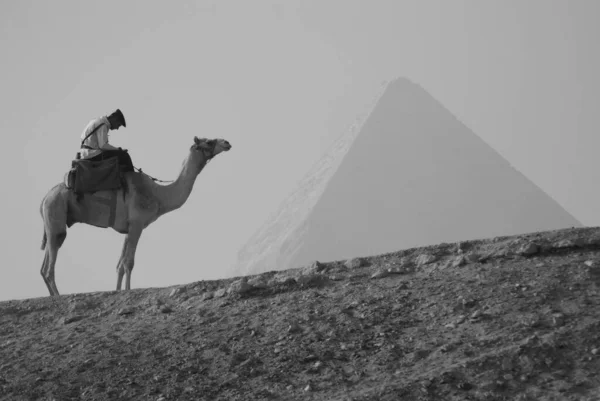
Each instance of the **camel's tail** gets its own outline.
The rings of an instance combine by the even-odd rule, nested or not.
[[[44,230],[42,242],[41,246],[41,250],[44,250],[47,242],[47,236],[45,230]]]

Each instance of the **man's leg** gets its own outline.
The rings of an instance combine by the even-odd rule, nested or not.
[[[127,151],[123,150],[104,150],[100,154],[86,160],[95,161],[100,161],[108,159],[114,157],[118,157],[121,172],[125,172],[134,171],[133,164],[130,156]]]
[[[134,171],[134,169],[132,161],[130,156],[127,151],[123,150],[124,151],[119,151],[119,163],[121,167],[121,171],[125,172]]]
[[[111,150],[103,150],[101,153],[93,157],[87,159],[85,160],[94,161],[102,161],[111,158],[115,156],[119,156],[119,151]]]

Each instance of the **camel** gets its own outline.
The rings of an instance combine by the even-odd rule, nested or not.
[[[126,276],[125,290],[131,290],[131,277],[137,245],[143,230],[163,215],[181,207],[189,197],[196,179],[207,163],[216,155],[231,149],[230,143],[222,139],[210,139],[194,137],[194,143],[191,147],[178,177],[168,185],[157,184],[155,180],[141,171],[124,173],[124,184],[122,189],[83,194],[83,199],[77,199],[77,195],[63,183],[56,185],[46,194],[41,203],[40,210],[44,226],[44,230],[41,248],[45,252],[41,270],[41,274],[51,296],[59,296],[54,275],[58,251],[66,239],[67,229],[77,222],[105,228],[109,227],[125,236],[122,252],[117,265],[117,278],[116,291],[121,290],[123,276]],[[112,202],[111,218],[107,218],[107,198]]]

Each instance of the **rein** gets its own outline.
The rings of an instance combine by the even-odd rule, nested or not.
[[[142,171],[142,169],[134,166],[134,169],[138,171],[140,173],[145,175],[151,179],[155,182],[167,183],[171,183],[175,181],[173,180],[161,180],[151,176],[148,174]]]

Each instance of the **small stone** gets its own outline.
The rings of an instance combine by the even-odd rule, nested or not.
[[[540,250],[540,248],[538,244],[533,242],[530,242],[519,249],[518,253],[524,256],[531,256],[537,254]]]
[[[527,337],[523,343],[525,345],[533,346],[535,344],[539,343],[540,340],[539,339],[538,335],[534,334],[528,337]]]
[[[175,297],[179,295],[180,295],[185,292],[185,288],[181,287],[177,287],[179,288],[175,288],[171,291],[169,296],[171,297]]]
[[[473,386],[470,383],[466,382],[461,382],[457,385],[457,389],[458,388],[462,390],[468,390],[472,389]]]
[[[243,294],[248,292],[252,290],[253,289],[252,285],[248,284],[246,280],[245,279],[241,279],[232,283],[227,290],[228,295],[229,294],[233,293],[238,294]]]
[[[75,299],[72,299],[68,301],[71,303],[70,308],[70,312],[75,313],[76,313],[92,309],[96,306],[89,302],[84,300],[80,301],[76,301]],[[27,307],[28,311],[32,310],[31,306]]]
[[[381,269],[383,270],[379,270],[372,274],[370,278],[373,279],[377,279],[386,277],[390,275],[390,272],[387,270]]]
[[[552,317],[553,325],[557,327],[563,325],[565,320],[565,316],[561,313],[556,313],[555,315],[554,313]]]
[[[596,246],[600,245],[600,237],[592,237],[587,240],[587,245]]]
[[[220,298],[225,296],[226,294],[226,289],[224,288],[222,288],[214,292],[214,297]]]
[[[567,248],[575,246],[574,242],[570,240],[562,240],[553,244],[553,247],[559,249]]]
[[[75,322],[83,319],[87,317],[84,315],[72,315],[74,316],[69,316],[62,319],[64,325]]]
[[[326,265],[316,260],[312,262],[309,268],[310,271],[315,272],[320,272],[326,268]]]
[[[469,245],[467,242],[458,242],[456,246],[456,252],[460,254],[464,252],[468,249]]]
[[[321,274],[316,273],[314,274],[307,274],[299,276],[295,280],[299,285],[304,286],[317,286],[326,285],[330,278]]]
[[[447,324],[444,326],[445,328],[454,329],[456,328],[456,324],[454,323],[451,323]]]
[[[310,384],[308,385],[304,388],[305,393],[306,392],[312,391],[312,388]]]
[[[302,332],[302,328],[298,324],[294,322],[295,323],[290,324],[288,328],[288,333],[297,333]]]
[[[503,359],[501,366],[503,370],[510,370],[513,368],[513,364],[510,358],[507,358]]]
[[[595,264],[596,263],[592,260],[588,260],[584,262],[585,265],[589,267],[593,267]]]
[[[591,350],[591,352],[593,355],[597,355],[600,351],[598,348],[595,348]]]
[[[414,264],[412,258],[407,256],[405,256],[401,258],[398,264],[401,266],[410,266]]]
[[[293,277],[289,277],[287,273],[278,273],[270,279],[267,285],[270,286],[284,285],[288,285],[294,283],[295,285],[296,281]]]
[[[476,305],[476,301],[474,299],[468,298],[464,298],[460,297],[461,301],[461,304],[463,308],[470,308]]]
[[[452,261],[451,267],[457,267],[465,265],[467,262],[466,258],[462,255],[457,257]]]
[[[415,259],[415,263],[417,267],[420,267],[434,262],[437,260],[436,256],[429,254],[421,254]]]
[[[511,374],[505,374],[504,376],[503,374],[503,379],[507,381],[509,381],[513,379],[513,375]]]
[[[163,313],[171,313],[173,311],[171,307],[168,305],[163,305],[162,307],[161,305],[160,312]]]
[[[465,261],[468,263],[477,263],[481,260],[481,256],[479,254],[475,253],[470,253],[466,255],[465,256]]]
[[[249,279],[248,279],[247,283],[251,286],[255,288],[266,288],[267,286],[266,280],[261,276],[255,276]]]
[[[387,272],[391,274],[406,274],[411,272],[411,269],[405,266],[395,266],[387,268]]]
[[[482,314],[481,310],[477,310],[471,314],[470,318],[473,319],[477,319],[481,317],[482,315]]]
[[[363,266],[363,260],[359,258],[351,258],[353,259],[348,259],[344,264],[346,268],[350,269],[354,269],[359,268],[362,266]]]
[[[132,314],[134,311],[135,310],[131,307],[126,307],[118,310],[117,314],[120,315],[125,315]]]
[[[214,298],[214,292],[210,291],[207,292],[202,295],[202,300],[208,300]]]
[[[449,344],[444,344],[444,345],[440,347],[440,352],[445,353],[449,351],[450,351],[451,347],[451,345]]]
[[[460,324],[464,322],[466,320],[466,316],[462,315],[459,315],[459,316],[456,321],[456,324]]]
[[[398,291],[404,290],[409,288],[409,285],[405,282],[403,282],[399,284],[393,288]],[[396,304],[395,306],[397,306]]]

